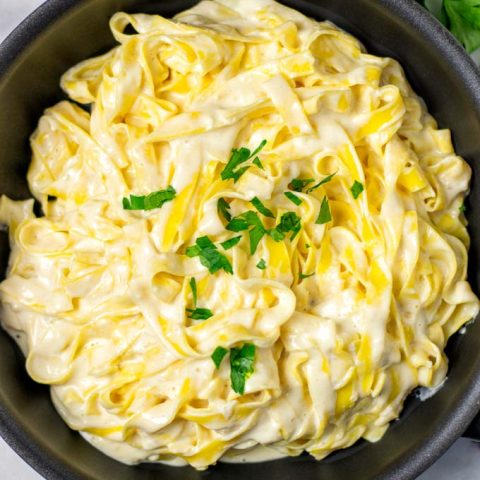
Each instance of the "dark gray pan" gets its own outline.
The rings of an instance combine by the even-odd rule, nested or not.
[[[448,349],[451,365],[448,382],[434,398],[422,403],[410,396],[400,420],[394,423],[381,441],[375,444],[362,442],[321,462],[315,462],[307,456],[253,465],[219,465],[201,474],[189,468],[150,467],[146,466],[127,467],[104,456],[66,427],[51,405],[47,388],[33,383],[24,372],[24,360],[12,341],[4,334],[0,334],[0,431],[9,444],[31,465],[48,479],[147,480],[242,479],[283,480],[404,479],[413,478],[435,461],[468,426],[480,408],[480,321],[470,326],[466,335],[458,335],[449,342]],[[415,89],[425,100],[431,112],[443,126],[451,128],[457,150],[471,163],[475,173],[468,209],[472,239],[469,276],[474,288],[478,292],[480,278],[477,267],[480,249],[480,75],[464,51],[445,30],[412,0],[289,0],[284,2],[317,19],[330,19],[361,39],[372,53],[393,56],[402,63]],[[19,199],[29,197],[25,174],[30,155],[28,138],[44,108],[60,99],[59,77],[69,66],[113,46],[107,25],[110,15],[119,10],[159,13],[167,17],[195,3],[191,1],[99,0],[50,0],[24,21],[0,47],[0,192]],[[0,239],[0,272],[4,273],[8,254],[7,235],[2,233]]]

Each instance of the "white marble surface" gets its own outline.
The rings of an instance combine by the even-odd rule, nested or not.
[[[426,472],[416,480],[480,480],[480,446],[464,439],[460,439],[451,447],[443,457],[439,460]],[[11,450],[7,444],[0,437],[0,480],[42,480],[43,477],[39,475]],[[42,3],[42,0],[0,0],[0,41],[4,39],[8,34],[21,20]]]

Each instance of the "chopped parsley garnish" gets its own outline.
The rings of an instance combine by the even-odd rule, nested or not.
[[[273,212],[266,207],[265,206],[258,197],[254,197],[251,201],[252,205],[256,208],[256,210],[266,217],[275,218]]]
[[[225,241],[220,243],[224,250],[228,250],[232,248],[238,244],[241,240],[242,237],[241,236],[237,236]]]
[[[245,384],[247,379],[251,376],[254,371],[255,352],[256,348],[254,344],[246,343],[241,347],[235,347],[230,349],[230,371],[231,387],[236,393],[243,394],[245,390]],[[211,357],[217,369],[219,368],[224,358],[229,352],[229,350],[219,345],[212,354]]]
[[[192,293],[194,306],[196,307],[197,303],[197,288],[196,279],[193,277],[192,277],[189,283]]]
[[[224,348],[225,347],[218,346],[215,350],[211,356],[212,359],[217,369],[220,367],[221,363],[224,358],[228,353],[228,349]]]
[[[235,184],[243,174],[250,168],[250,164],[239,167],[249,160],[253,159],[251,163],[262,169],[263,167],[257,155],[263,148],[266,145],[267,141],[263,140],[257,148],[252,153],[248,148],[244,147],[237,149],[232,149],[229,161],[221,173],[222,180],[233,179]]]
[[[250,254],[252,255],[255,253],[259,243],[263,237],[266,233],[266,231],[263,226],[257,226],[255,227],[249,231],[250,249]]]
[[[123,207],[126,210],[150,210],[160,208],[167,202],[173,200],[176,195],[175,189],[171,185],[167,187],[167,189],[158,191],[142,196],[130,195],[130,198],[124,197],[122,201]]]
[[[229,211],[231,207],[230,206],[228,202],[223,198],[219,198],[217,202],[217,209],[218,213],[224,217],[227,222],[229,222],[230,221],[232,217]]]
[[[231,369],[230,376],[232,389],[237,393],[242,394],[244,393],[246,380],[254,371],[255,349],[255,345],[246,342],[241,348],[232,348],[230,351],[230,365]]]
[[[254,164],[258,168],[262,170],[264,170],[264,166],[263,165],[258,157],[255,157],[251,164]]]
[[[334,173],[329,175],[319,182],[313,186],[308,189],[306,193],[310,193],[315,190],[319,188],[321,186],[326,184],[330,182],[336,174],[338,172],[334,172]]]
[[[267,233],[257,213],[253,211],[247,211],[232,219],[226,227],[227,230],[236,232],[249,230],[250,248],[250,252],[252,255],[255,253],[259,243],[263,236]]]
[[[205,308],[196,308],[194,309],[186,309],[188,310],[186,311],[190,313],[189,318],[196,320],[206,320],[211,317],[213,316],[213,312],[209,309]]]
[[[261,270],[265,270],[267,265],[266,266],[266,262],[263,258],[257,263],[256,267]]]
[[[293,233],[290,239],[293,240],[301,229],[301,221],[300,217],[293,212],[286,212],[281,216],[280,223],[273,229],[269,233],[273,240],[278,242],[284,240],[286,234],[293,231]]]
[[[322,201],[319,214],[317,219],[315,223],[318,224],[324,224],[330,222],[332,219],[328,198],[325,196]]]
[[[298,206],[303,202],[301,198],[298,197],[298,196],[291,192],[287,191],[288,192],[284,192],[284,195],[291,201],[296,205]]]
[[[356,180],[355,181],[350,189],[354,199],[357,199],[362,192],[364,191],[364,185]]]
[[[464,202],[461,202],[463,203],[459,206],[459,210],[461,213],[465,213],[466,211],[466,206]]]
[[[305,187],[316,180],[312,179],[314,178],[305,179],[295,178],[290,182],[289,187],[292,190],[298,192],[302,192]]]
[[[202,265],[209,269],[209,273],[214,273],[222,269],[229,274],[233,274],[232,266],[226,256],[219,252],[217,248],[207,236],[197,238],[195,245],[191,246],[186,249],[186,255],[189,257],[194,257],[198,256]]]
[[[277,227],[268,231],[268,233],[272,239],[276,242],[280,242],[284,240],[285,236],[280,230],[279,231]]]
[[[302,280],[310,277],[316,274],[315,273],[315,272],[310,274],[306,274],[300,273],[299,275],[299,279]]]

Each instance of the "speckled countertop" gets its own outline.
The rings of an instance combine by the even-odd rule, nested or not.
[[[443,457],[439,460],[426,472],[417,479],[419,480],[480,480],[480,444],[475,444],[465,439],[460,439],[451,447]],[[0,437],[0,480],[42,480],[41,476],[32,469],[10,449],[8,445]],[[4,39],[13,28],[27,15],[43,2],[42,0],[0,0],[0,41]],[[477,56],[480,61],[480,50]]]

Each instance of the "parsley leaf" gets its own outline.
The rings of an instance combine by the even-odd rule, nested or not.
[[[291,192],[287,191],[288,192],[284,192],[284,195],[291,201],[296,205],[298,206],[303,202],[301,198],[298,197],[298,196]]]
[[[257,226],[255,227],[249,231],[250,249],[250,253],[251,255],[255,254],[257,248],[259,243],[263,237],[266,233],[265,227],[261,226]]]
[[[480,47],[480,0],[444,0],[443,4],[447,19],[447,26],[450,30],[465,47],[468,52],[472,52]]]
[[[209,309],[205,308],[197,308],[193,309],[187,309],[187,313],[188,311],[190,313],[189,318],[196,320],[205,320],[213,316],[213,312]]]
[[[232,248],[238,244],[241,240],[242,237],[241,236],[237,236],[225,241],[220,243],[224,250],[228,250]]]
[[[314,273],[316,272],[314,272],[310,274],[306,274],[300,273],[299,275],[299,279],[302,280],[310,277],[316,274]]]
[[[273,212],[266,207],[265,206],[258,197],[255,196],[251,201],[252,205],[263,215],[267,217],[274,218],[275,218]]]
[[[212,359],[217,369],[220,367],[221,363],[224,358],[228,353],[228,349],[224,348],[225,347],[218,346],[215,350],[211,356]]]
[[[245,390],[246,379],[251,376],[254,371],[255,349],[255,345],[246,342],[241,348],[232,348],[230,351],[230,363],[231,371],[230,376],[232,388],[236,393],[243,394]]]
[[[416,0],[428,10],[444,25],[448,28],[451,32],[464,46],[469,53],[473,52],[480,47],[480,0]]]
[[[466,206],[464,202],[461,202],[463,203],[459,206],[459,210],[461,213],[465,213],[466,211]]]
[[[257,263],[256,267],[261,270],[265,270],[266,268],[266,262],[263,258]]]
[[[309,184],[314,182],[315,181],[313,178],[305,179],[295,178],[290,182],[289,187],[292,190],[298,192],[302,192],[305,187]]]
[[[274,241],[277,242],[283,241],[285,237],[284,233],[283,233],[277,229],[278,225],[276,228],[272,229],[267,232]]]
[[[232,219],[226,227],[227,230],[237,232],[247,230],[252,227],[249,231],[250,247],[250,252],[252,255],[255,253],[260,241],[266,233],[264,226],[257,213],[253,211],[247,211]]]
[[[255,157],[251,164],[254,164],[258,168],[262,170],[264,170],[264,166],[263,165],[258,157]]]
[[[167,202],[173,200],[176,195],[175,189],[170,185],[164,190],[153,192],[145,196],[140,196],[130,195],[131,198],[123,197],[122,202],[123,208],[126,210],[150,210],[160,208]]]
[[[261,151],[268,141],[263,140],[257,148],[252,153],[248,148],[244,147],[237,149],[232,149],[230,157],[228,162],[221,173],[222,180],[233,179],[235,184],[239,179],[248,169],[251,165],[247,165],[240,168],[238,167],[253,158],[252,162],[257,166],[260,165],[259,168],[263,168],[260,161],[256,155]]]
[[[218,214],[223,216],[228,223],[230,221],[232,217],[230,213],[229,212],[230,208],[231,208],[228,202],[223,198],[219,198],[217,202],[217,208]]]
[[[293,232],[293,234],[290,239],[293,240],[299,232],[301,228],[301,221],[300,217],[293,212],[287,212],[281,216],[280,223],[273,229],[268,232],[274,241],[278,242],[284,239],[286,233]]]
[[[317,189],[321,186],[326,184],[330,182],[336,174],[338,172],[334,172],[334,173],[329,175],[313,186],[308,189],[306,193],[310,193]]]
[[[193,277],[192,277],[189,283],[192,293],[193,297],[193,301],[195,308],[197,304],[197,288],[196,279]]]
[[[354,199],[357,199],[362,192],[364,191],[364,185],[356,180],[355,181],[350,189]]]
[[[227,258],[222,254],[207,236],[197,238],[196,245],[186,248],[186,255],[190,257],[194,257],[198,256],[202,265],[209,269],[209,273],[214,273],[222,269],[229,274],[233,274],[232,266]]]
[[[248,230],[249,227],[254,226],[263,226],[261,221],[256,212],[249,210],[235,217],[227,224],[226,229],[232,231],[237,232],[241,231]]]
[[[249,224],[246,220],[246,219],[240,216],[234,218],[227,224],[226,229],[230,231],[237,232],[248,230],[249,226]]]
[[[318,224],[324,224],[330,222],[332,219],[328,198],[325,195],[322,201],[319,214],[317,219],[315,223]]]

